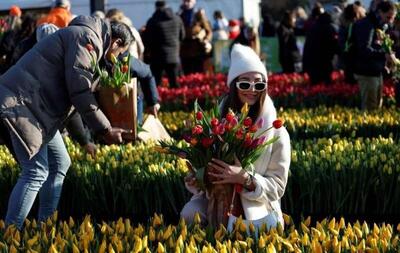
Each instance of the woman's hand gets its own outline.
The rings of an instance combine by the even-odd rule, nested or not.
[[[213,158],[211,162],[207,165],[210,169],[208,173],[211,176],[216,179],[212,181],[213,184],[225,184],[229,183],[238,184],[242,184],[245,182],[246,178],[246,174],[245,170],[242,169],[240,161],[235,157],[235,164],[233,165],[226,164],[226,163],[220,160],[216,159]]]

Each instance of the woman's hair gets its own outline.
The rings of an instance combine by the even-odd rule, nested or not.
[[[124,13],[120,10],[116,8],[111,8],[113,9],[109,9],[105,15],[105,17],[111,20],[112,21],[122,21],[120,20],[124,17]]]
[[[238,90],[236,86],[236,82],[237,82],[240,76],[236,78],[229,84],[229,91],[227,95],[222,99],[222,103],[221,117],[225,117],[229,110],[230,109],[231,109],[235,112],[240,112],[241,109],[243,105],[239,98],[238,94]],[[267,89],[261,93],[261,94],[258,102],[251,106],[250,105],[248,116],[255,122],[261,113],[263,109],[265,98],[267,94]],[[266,82],[265,77],[263,77],[263,81]]]
[[[129,27],[125,24],[121,22],[117,22],[113,21],[111,23],[110,21],[111,27],[111,33],[112,39],[119,39],[123,42],[118,46],[122,47],[126,46],[134,42],[134,38],[132,33]]]

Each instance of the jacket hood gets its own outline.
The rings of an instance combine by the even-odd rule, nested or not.
[[[174,14],[171,8],[165,8],[158,10],[154,13],[153,17],[159,20],[168,20],[173,19],[174,15]]]
[[[111,29],[110,24],[108,21],[104,21],[98,18],[96,18],[88,16],[79,16],[74,19],[71,22],[69,26],[85,26],[89,28],[95,32],[103,42],[103,47],[104,55],[105,55],[111,43]]]

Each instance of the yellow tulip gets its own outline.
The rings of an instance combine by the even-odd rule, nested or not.
[[[157,253],[164,253],[165,252],[164,245],[163,247],[162,243],[158,242]]]
[[[260,236],[259,242],[258,243],[258,247],[261,249],[265,248],[266,244],[266,243],[263,236]]]
[[[73,243],[72,245],[72,249],[73,253],[79,253],[80,252],[77,246]]]
[[[194,224],[200,224],[201,222],[201,218],[199,213],[197,212],[196,211],[194,218]]]
[[[108,251],[108,253],[115,253],[115,252],[111,244],[109,244]]]
[[[172,234],[173,230],[171,225],[169,225],[167,229],[164,233],[163,236],[163,240],[167,240]]]
[[[323,252],[321,244],[316,240],[313,240],[312,243],[312,252],[317,253],[321,253]]]
[[[35,235],[35,236],[27,241],[28,246],[31,247],[37,242],[38,238],[38,234]]]
[[[269,243],[267,247],[267,248],[266,252],[269,253],[276,253],[276,250],[273,244],[271,243]]]
[[[12,253],[17,253],[17,250],[14,245],[11,245],[10,250],[9,252]]]
[[[243,108],[242,106],[241,111],[242,115],[247,115],[249,111],[249,107],[247,103],[244,103]]]
[[[104,238],[99,248],[99,251],[97,252],[101,253],[105,253],[107,248],[107,244],[105,239]]]

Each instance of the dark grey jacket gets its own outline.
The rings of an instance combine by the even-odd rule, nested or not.
[[[97,132],[111,127],[109,121],[101,111],[92,92],[94,83],[94,70],[91,63],[92,57],[85,45],[91,43],[94,49],[93,57],[98,63],[109,47],[111,40],[111,29],[109,23],[89,17],[80,16],[73,20],[69,27],[62,29],[42,40],[23,56],[16,64],[0,77],[0,115],[6,126],[14,133],[24,146],[30,157],[34,156],[43,144],[51,140],[69,114],[72,105],[76,108],[90,128]]]

